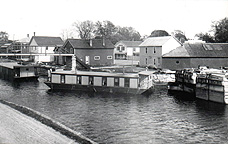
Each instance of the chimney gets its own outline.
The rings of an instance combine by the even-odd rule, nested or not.
[[[89,40],[89,44],[92,48],[92,39]]]
[[[34,37],[36,33],[34,31]]]
[[[105,46],[105,38],[103,37],[102,41],[102,45]]]

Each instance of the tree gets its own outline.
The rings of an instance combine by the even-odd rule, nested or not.
[[[215,42],[214,37],[209,34],[210,33],[204,33],[206,34],[202,33],[197,34],[195,36],[199,38],[199,39],[204,41],[208,43],[214,43]]]
[[[104,22],[97,21],[95,25],[95,33],[96,37],[101,37],[109,39],[117,32],[117,29],[113,23],[109,21],[102,21]]]
[[[135,30],[134,28],[130,27],[120,27],[120,26],[116,28],[118,29],[117,32],[111,37],[111,41],[114,43],[115,43],[121,40],[134,41],[139,41],[141,37],[140,33]]]
[[[212,28],[214,32],[214,37],[215,41],[220,43],[224,43],[228,42],[228,17],[225,18],[219,21],[215,21],[212,25]]]
[[[184,43],[187,39],[184,33],[185,32],[183,32],[180,30],[174,30],[174,32],[172,32],[172,35],[182,43]]]
[[[167,32],[164,30],[154,30],[149,37],[158,37],[165,36],[169,36],[168,32]]]
[[[9,37],[8,33],[1,31],[0,32],[0,41],[8,41],[8,37]]]
[[[95,27],[94,23],[91,21],[87,20],[87,21],[80,22],[76,22],[72,25],[75,26],[80,38],[83,39],[91,39],[93,36],[93,34]]]

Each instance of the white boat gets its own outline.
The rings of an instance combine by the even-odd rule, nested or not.
[[[74,71],[56,70],[58,71],[51,72],[49,75],[49,79],[45,84],[51,88],[53,90],[66,90],[81,91],[102,92],[120,93],[124,93],[141,94],[153,91],[154,85],[152,79],[152,72],[147,71],[143,71],[135,74],[123,73],[112,73],[106,72],[84,71]]]

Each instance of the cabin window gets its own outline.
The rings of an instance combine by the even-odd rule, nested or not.
[[[148,62],[147,61],[147,57],[145,60],[145,61],[146,66]]]
[[[156,53],[156,48],[154,46],[154,53]]]
[[[81,78],[82,80],[81,76],[77,76],[77,83],[80,84],[81,84]]]
[[[61,83],[65,83],[65,75],[61,75]]]
[[[100,60],[100,56],[94,56],[94,60]]]
[[[156,59],[153,59],[154,63],[155,66],[156,64]]]
[[[145,48],[145,53],[147,53],[147,48]]]
[[[114,86],[119,86],[119,78],[114,78]]]
[[[130,85],[130,78],[125,78],[124,85],[125,87],[129,87]]]
[[[107,86],[107,77],[102,77],[102,84],[103,86]]]
[[[180,62],[178,61],[176,61],[177,66]]]
[[[26,71],[29,71],[29,68],[26,68]]]
[[[94,84],[93,77],[91,75],[89,78],[89,85],[93,85]]]
[[[48,50],[48,46],[46,46],[46,50]]]
[[[107,56],[107,59],[112,59],[112,56]]]

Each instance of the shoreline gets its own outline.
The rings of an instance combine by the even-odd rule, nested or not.
[[[71,129],[60,123],[53,120],[45,115],[42,114],[27,107],[15,104],[14,103],[3,100],[0,100],[0,104],[2,104],[8,106],[14,110],[16,110],[22,114],[22,115],[30,117],[39,122],[40,122],[45,125],[60,133],[60,134],[65,136],[73,140],[77,143],[90,144],[95,144],[97,143],[83,136],[79,133]]]

